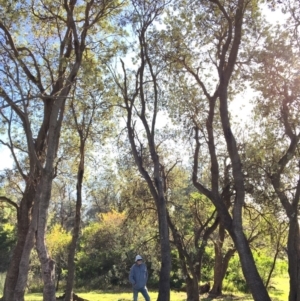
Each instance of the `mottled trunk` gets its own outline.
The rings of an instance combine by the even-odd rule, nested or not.
[[[20,262],[19,266],[18,277],[17,282],[15,287],[13,301],[24,301],[24,296],[27,283],[29,267],[29,261],[31,252],[34,245],[37,228],[37,223],[39,212],[38,208],[39,200],[37,196],[42,189],[41,181],[37,184],[36,191],[32,211],[32,218],[28,230]]]
[[[28,276],[29,266],[29,260],[32,249],[34,245],[35,234],[36,228],[36,222],[34,222],[35,225],[30,226],[29,230],[27,234],[26,241],[23,250],[20,262],[19,267],[18,277],[14,292],[13,301],[24,301],[25,290],[26,288]],[[36,219],[36,216],[32,218]]]
[[[19,274],[19,267],[26,240],[27,235],[31,218],[31,210],[33,201],[35,194],[35,188],[33,184],[29,183],[26,188],[22,199],[20,203],[20,207],[18,216],[17,233],[17,243],[14,249],[13,253],[8,269],[6,276],[2,300],[5,301],[9,301],[13,300],[14,296],[14,291],[18,280]]]
[[[41,264],[42,272],[42,276],[44,285],[43,290],[43,301],[56,301],[55,291],[55,262],[50,258],[45,242],[45,236],[47,225],[47,216],[49,204],[51,196],[52,182],[53,176],[52,171],[52,167],[48,168],[44,170],[41,183],[42,189],[41,193],[36,197],[39,197],[39,213],[37,226],[36,245],[38,256]]]
[[[288,251],[287,249],[288,257],[288,262],[289,264],[288,271],[290,279],[290,284],[289,301],[300,301],[300,241],[299,224],[296,213],[293,218],[290,219],[290,224],[288,236]]]

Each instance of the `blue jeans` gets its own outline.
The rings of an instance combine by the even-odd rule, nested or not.
[[[139,289],[138,290],[134,289],[133,290],[134,301],[137,301],[138,299],[138,293],[140,292],[143,296],[145,299],[145,301],[150,301],[150,298],[146,287]]]

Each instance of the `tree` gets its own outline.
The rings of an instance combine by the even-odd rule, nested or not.
[[[222,223],[232,238],[239,254],[244,275],[253,296],[254,300],[271,300],[256,267],[252,253],[243,230],[242,217],[242,210],[245,199],[245,182],[238,144],[231,125],[228,107],[229,100],[234,94],[231,88],[237,66],[241,44],[248,42],[253,33],[251,24],[256,24],[256,1],[246,1],[240,0],[228,2],[213,0],[204,3],[200,6],[190,4],[189,8],[179,12],[176,22],[169,21],[168,32],[169,38],[164,34],[166,43],[165,56],[173,65],[175,75],[184,70],[191,87],[196,86],[200,89],[193,99],[187,99],[191,102],[196,101],[201,102],[204,111],[194,112],[205,121],[201,124],[206,130],[207,136],[200,136],[198,127],[196,131],[195,138],[196,143],[193,176],[193,182],[196,188],[210,199],[216,207]],[[220,164],[218,155],[217,138],[221,137],[226,146],[226,150],[230,161],[230,169],[235,196],[231,215],[222,194],[220,183]],[[198,175],[199,167],[197,156],[203,141],[207,144],[210,161],[210,186],[205,186]],[[181,1],[178,8],[186,8],[187,1]],[[218,121],[222,129],[221,136],[217,136]],[[222,165],[225,171],[226,165]],[[247,28],[243,25],[247,23]]]
[[[199,300],[199,282],[201,281],[202,267],[202,263],[208,242],[212,234],[217,228],[219,224],[219,220],[214,207],[206,197],[195,192],[189,185],[187,179],[187,174],[176,166],[169,175],[167,179],[168,201],[169,205],[168,216],[169,227],[172,233],[172,242],[177,249],[184,280],[186,284],[187,299],[192,301]]]
[[[300,268],[299,262],[300,254],[299,206],[300,188],[299,170],[299,143],[300,139],[299,128],[299,58],[299,51],[297,35],[278,26],[265,36],[264,48],[257,51],[257,66],[253,68],[254,76],[253,87],[260,92],[256,100],[255,115],[260,137],[259,142],[257,136],[253,135],[253,142],[259,150],[254,157],[257,167],[261,170],[269,189],[274,195],[273,201],[278,208],[277,217],[284,212],[289,222],[287,249],[289,266],[290,286],[289,301],[299,300],[300,294],[299,274]],[[281,209],[277,203],[277,199],[281,204]],[[253,150],[250,146],[249,151],[253,154]]]
[[[83,61],[86,47],[89,42],[88,33],[95,33],[96,28],[104,27],[108,18],[118,11],[122,2],[114,1],[92,1],[79,3],[75,0],[71,1],[54,2],[48,1],[42,3],[34,1],[19,3],[11,2],[1,3],[8,12],[1,17],[0,26],[1,34],[0,41],[3,52],[1,53],[2,59],[0,95],[1,99],[1,114],[7,124],[9,142],[6,143],[11,151],[17,167],[25,182],[25,187],[20,205],[20,213],[18,221],[18,242],[6,278],[3,301],[24,300],[24,295],[29,265],[29,256],[35,241],[43,272],[44,289],[43,293],[45,301],[55,300],[54,269],[54,262],[48,253],[44,240],[48,209],[51,195],[52,182],[56,172],[58,146],[65,105]],[[28,37],[26,41],[22,40],[18,34],[18,30],[22,24],[26,24]],[[26,140],[26,145],[21,145],[18,136],[20,132],[24,133]],[[20,162],[20,157],[26,158],[26,165],[22,166]],[[16,26],[10,26],[14,21]]]
[[[123,102],[120,106],[126,111],[126,128],[128,137],[131,147],[132,154],[139,171],[147,183],[152,196],[155,202],[157,211],[159,228],[161,255],[161,265],[158,301],[168,301],[170,298],[170,275],[171,265],[169,235],[167,216],[167,207],[164,183],[163,180],[163,170],[164,166],[159,154],[159,145],[157,141],[157,121],[160,109],[163,105],[163,91],[160,85],[161,79],[162,68],[151,51],[151,38],[153,38],[151,31],[159,17],[163,12],[168,1],[154,1],[150,2],[142,0],[131,0],[132,12],[128,13],[128,21],[132,24],[138,45],[136,63],[138,69],[134,72],[130,72],[125,66],[124,61],[121,61],[121,67],[123,71],[123,80],[114,72],[114,79]]]
[[[92,129],[92,125],[95,120],[95,116],[98,110],[99,104],[98,98],[92,92],[88,93],[84,93],[84,88],[82,83],[78,83],[78,84],[82,90],[77,88],[77,92],[80,90],[80,96],[74,95],[70,103],[70,108],[72,112],[73,122],[79,138],[79,151],[78,155],[79,159],[77,171],[76,194],[75,214],[74,218],[72,234],[72,239],[68,247],[68,272],[65,296],[65,300],[73,300],[73,289],[75,273],[75,265],[74,261],[77,244],[80,232],[83,186],[85,167],[85,154],[87,141],[91,134]],[[85,78],[81,79],[83,83],[85,79],[89,79],[91,78],[84,68]],[[91,67],[87,71],[94,71],[93,74],[98,74]],[[86,97],[87,102],[83,101]],[[100,89],[96,92],[100,93]]]

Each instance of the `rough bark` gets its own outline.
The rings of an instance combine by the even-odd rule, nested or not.
[[[75,275],[75,265],[74,261],[77,242],[79,237],[81,220],[81,216],[82,194],[82,186],[84,171],[84,154],[82,154],[78,169],[77,180],[76,190],[77,196],[76,201],[75,220],[73,229],[72,240],[69,247],[68,262],[68,273],[66,287],[65,297],[64,301],[73,301],[73,290]]]

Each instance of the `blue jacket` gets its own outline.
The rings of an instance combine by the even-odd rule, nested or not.
[[[148,279],[148,274],[146,265],[143,263],[142,263],[139,265],[135,263],[130,269],[129,280],[133,286],[133,290],[134,289],[138,290],[145,287]]]

